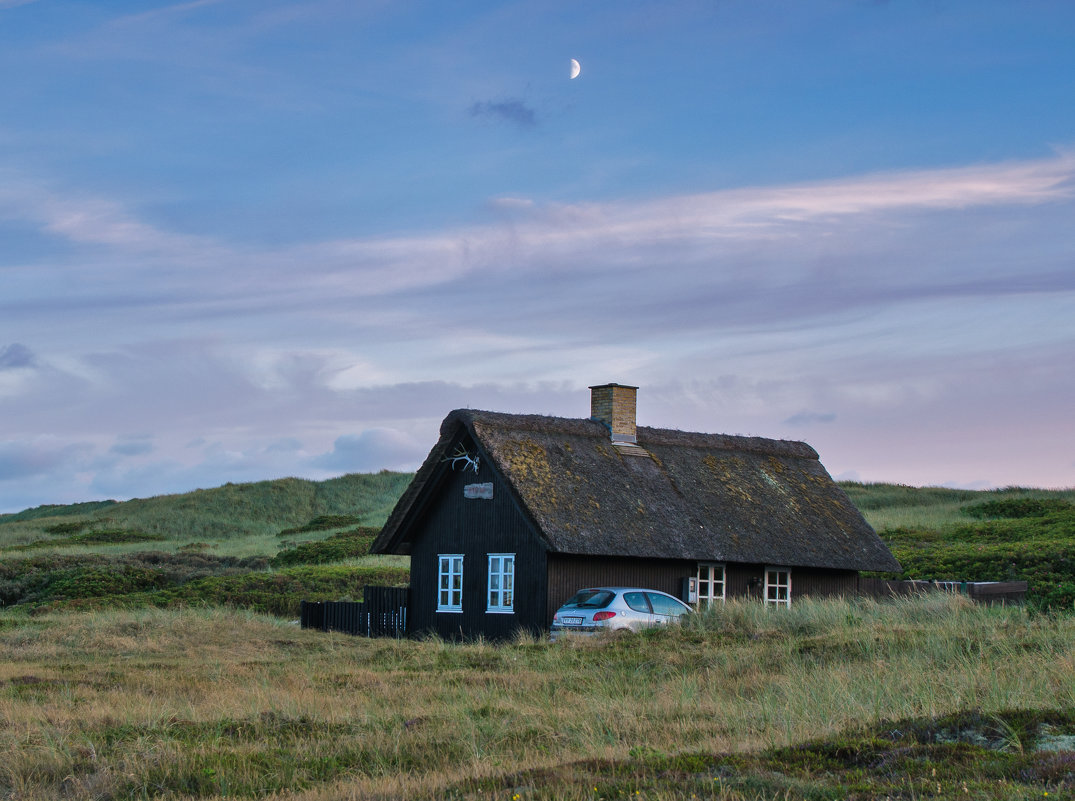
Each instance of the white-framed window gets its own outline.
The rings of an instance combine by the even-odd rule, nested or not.
[[[789,568],[773,567],[767,567],[765,573],[765,603],[778,606],[789,607],[791,598],[791,572]]]
[[[490,553],[488,557],[488,580],[487,611],[494,613],[513,613],[514,589],[514,554],[503,553],[497,554]]]
[[[725,565],[717,563],[699,563],[697,574],[697,605],[700,610],[712,604],[725,601]]]
[[[462,612],[463,554],[441,554],[438,558],[439,563],[438,576],[438,597],[437,612]]]

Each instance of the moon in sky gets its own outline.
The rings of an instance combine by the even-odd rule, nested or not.
[[[571,59],[570,64],[570,79],[574,79],[578,77],[581,71],[581,67],[579,61],[575,59]]]

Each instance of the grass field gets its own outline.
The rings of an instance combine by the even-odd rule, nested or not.
[[[787,611],[734,603],[692,621],[687,627],[629,637],[552,643],[524,639],[501,645],[364,639],[302,631],[275,618],[225,610],[142,610],[40,615],[0,630],[0,797],[26,799],[287,797],[301,799],[389,797],[626,799],[1031,798],[1067,796],[1075,774],[1075,617],[1031,614],[1022,609],[980,608],[942,596],[898,603],[804,602]]]
[[[617,639],[549,643],[523,637],[511,643],[368,640],[301,630],[293,624],[299,600],[357,598],[366,584],[407,584],[407,558],[367,556],[369,543],[410,476],[384,473],[319,483],[284,480],[139,501],[38,508],[0,520],[0,799],[285,798],[596,799],[1069,799],[1075,786],[1075,493],[1018,489],[990,492],[852,484],[843,485],[913,578],[1032,579],[1032,604],[1025,608],[978,608],[945,596],[881,604],[870,601],[797,602],[789,611],[732,602],[677,629]]]

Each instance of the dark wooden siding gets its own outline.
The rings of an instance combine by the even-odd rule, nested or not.
[[[696,576],[697,562],[674,560],[648,560],[617,557],[599,557],[550,554],[548,558],[548,624],[556,610],[578,589],[596,586],[635,586],[656,589],[680,597],[683,578]],[[814,597],[852,596],[858,593],[858,572],[792,567],[791,572],[791,598]],[[726,597],[763,600],[766,565],[749,565],[729,563],[725,565]]]
[[[597,586],[634,586],[660,590],[679,597],[683,578],[695,575],[696,563],[687,561],[634,559],[621,557],[600,557],[550,554],[548,556],[548,614],[544,625],[549,625],[555,611],[579,589]]]
[[[444,637],[467,637],[482,636],[496,639],[510,637],[520,628],[538,631],[546,627],[546,566],[545,551],[499,475],[483,458],[477,473],[459,464],[454,471],[446,462],[440,475],[433,479],[430,495],[418,522],[411,555],[411,607],[409,611],[410,633],[433,631]],[[489,553],[515,553],[515,582],[514,613],[487,613],[488,557]],[[462,612],[437,612],[438,555],[464,554]],[[492,500],[464,498],[464,485],[493,483]],[[474,443],[467,442],[470,454],[477,452]]]
[[[820,598],[841,596],[850,597],[858,595],[858,573],[854,571],[808,568],[800,568],[792,571],[791,580],[792,599],[803,597]]]
[[[806,597],[818,598],[844,596],[850,597],[858,594],[858,573],[854,571],[796,567],[789,567],[791,575],[791,600]],[[785,567],[778,565],[757,565],[727,564],[726,569],[726,598],[754,598],[760,600],[764,599],[764,589],[765,571],[767,567]]]

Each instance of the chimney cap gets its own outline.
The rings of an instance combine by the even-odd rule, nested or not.
[[[604,384],[589,386],[591,387],[587,387],[592,390],[601,388],[612,387],[628,389],[638,389],[638,386],[624,385],[613,382]]]

